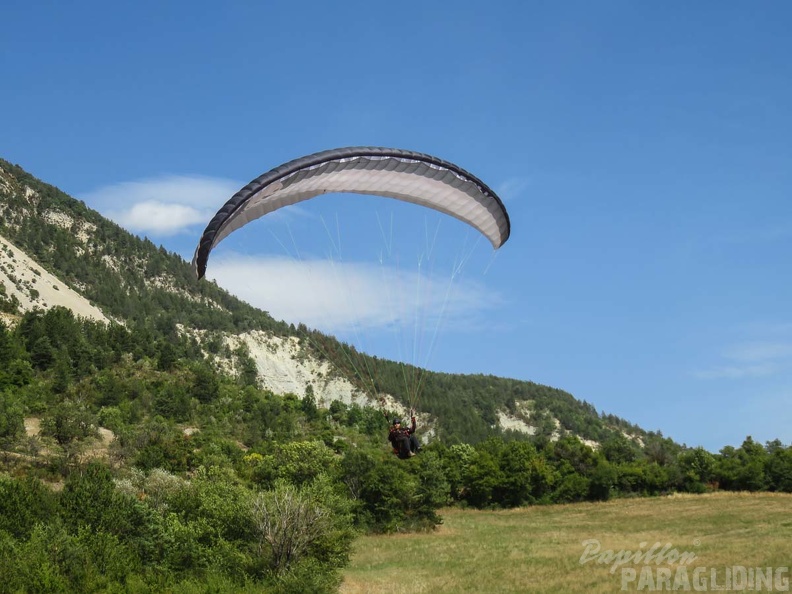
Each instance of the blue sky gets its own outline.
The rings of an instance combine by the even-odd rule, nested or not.
[[[434,345],[426,359],[433,370],[515,377],[559,387],[605,411],[685,443],[714,449],[740,444],[746,435],[792,443],[792,289],[788,265],[792,249],[792,7],[788,3],[490,2],[418,3],[238,2],[34,3],[12,0],[3,4],[3,33],[0,37],[0,155],[188,260],[210,214],[245,183],[285,161],[323,149],[354,145],[395,146],[437,155],[472,171],[501,195],[512,218],[512,239],[496,254],[463,225],[379,201],[348,197],[302,205],[234,238],[213,256],[218,282],[264,309],[349,333],[350,309],[376,352],[393,353],[384,337],[403,315],[383,291],[383,270],[397,290],[426,291],[424,331]],[[439,247],[430,270],[416,268],[423,239],[437,232]],[[377,256],[390,241],[393,220],[400,265]],[[352,293],[337,293],[327,278],[339,272]],[[462,255],[467,263],[449,289],[452,268]],[[436,316],[443,310],[443,322],[435,338]]]

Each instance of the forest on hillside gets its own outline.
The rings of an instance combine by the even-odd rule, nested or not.
[[[448,443],[475,443],[503,434],[496,419],[499,410],[520,418],[524,404],[530,403],[531,423],[540,435],[548,438],[559,432],[598,442],[623,432],[646,443],[664,440],[660,433],[648,432],[616,416],[597,412],[595,408],[562,390],[526,381],[480,375],[441,374],[370,356],[307,326],[286,324],[228,294],[212,282],[197,282],[189,264],[179,256],[133,235],[55,187],[38,180],[18,166],[0,159],[0,172],[6,188],[0,187],[0,233],[111,317],[151,335],[173,340],[180,327],[207,334],[206,344],[220,352],[224,334],[261,330],[280,337],[297,336],[306,352],[317,359],[330,361],[339,374],[365,392],[387,393],[406,405],[410,402],[403,376],[420,376],[422,384],[421,409],[435,420],[436,434]],[[52,212],[66,214],[69,225],[52,223]],[[0,295],[0,308],[14,312],[17,305]]]

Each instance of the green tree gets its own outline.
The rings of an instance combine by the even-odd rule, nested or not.
[[[158,346],[157,368],[162,371],[169,371],[173,369],[178,358],[176,350],[170,342],[166,340],[161,340]]]
[[[42,524],[50,521],[57,511],[55,497],[52,491],[35,478],[29,477],[18,479],[6,476],[0,474],[0,532],[4,531],[21,540],[29,538],[36,524]]]
[[[597,453],[590,447],[581,442],[576,436],[568,435],[560,438],[549,447],[548,454],[548,460],[555,465],[560,466],[562,462],[567,462],[573,471],[583,476],[589,476],[597,465],[599,460]]]
[[[193,377],[190,391],[193,397],[203,404],[208,404],[214,401],[218,398],[220,391],[220,381],[216,372],[206,365],[202,364],[197,364],[191,367]]]
[[[503,483],[503,475],[495,457],[491,453],[484,451],[477,451],[476,456],[467,467],[464,477],[464,499],[474,507],[483,508],[499,503],[493,497],[499,485]]]
[[[469,444],[455,444],[442,451],[442,459],[444,474],[449,484],[449,488],[450,496],[455,500],[459,500],[463,497],[465,486],[465,479],[468,473],[468,468],[470,464],[474,462],[477,454],[473,446]]]
[[[192,411],[190,394],[187,387],[180,382],[170,381],[165,382],[155,391],[152,403],[152,407],[155,413],[165,418],[178,422],[185,422],[190,419]]]
[[[55,350],[49,337],[45,336],[40,336],[32,345],[30,349],[30,359],[35,369],[40,370],[44,370],[49,368],[55,360]]]
[[[766,466],[769,485],[768,486],[769,490],[784,492],[792,492],[792,447],[785,448],[781,447],[768,448],[771,452],[769,455]]]
[[[59,445],[66,446],[96,434],[96,418],[85,404],[71,400],[67,400],[51,408],[42,420],[42,432],[55,438]]]
[[[634,462],[637,459],[639,451],[635,444],[620,433],[613,435],[601,444],[600,452],[609,462],[617,464]]]
[[[707,451],[701,447],[686,450],[679,454],[678,462],[682,476],[682,488],[687,491],[700,493],[706,491],[706,486],[712,479],[715,468],[715,458]]]
[[[243,386],[257,387],[258,383],[258,369],[256,363],[250,354],[249,349],[245,343],[241,343],[234,352],[238,374],[238,382]]]
[[[11,362],[19,356],[19,350],[13,339],[12,334],[8,331],[4,322],[0,319],[0,370],[4,370],[9,366]]]
[[[505,506],[512,507],[535,502],[542,498],[549,490],[550,486],[554,481],[552,474],[547,467],[544,459],[540,457],[533,445],[526,442],[513,441],[504,445],[500,453],[498,463],[500,480],[495,488],[495,497],[498,503]]]
[[[424,521],[424,528],[431,528],[443,522],[437,513],[438,509],[449,504],[451,500],[450,484],[446,479],[443,465],[438,454],[430,450],[424,449],[418,460],[414,471],[418,482],[416,492],[415,513],[416,517]]]
[[[76,531],[79,527],[84,526],[95,531],[100,530],[115,529],[117,507],[119,499],[116,495],[115,486],[109,469],[99,463],[93,462],[80,471],[71,473],[66,482],[59,499],[62,518],[71,529]]]
[[[272,454],[265,455],[257,465],[254,476],[259,483],[266,486],[276,480],[284,480],[297,486],[302,485],[315,479],[322,474],[328,472],[332,473],[338,463],[334,452],[321,441],[304,442],[300,441],[275,444]]]
[[[313,385],[309,384],[306,387],[305,394],[302,400],[301,410],[305,414],[307,421],[314,421],[319,418],[319,414],[314,391]]]
[[[597,500],[605,501],[609,500],[614,493],[618,480],[618,473],[616,468],[609,462],[603,461],[593,470],[590,485],[590,498]]]
[[[4,391],[0,391],[0,447],[6,448],[24,432],[24,418],[22,405],[8,392]]]
[[[767,453],[764,447],[754,441],[749,435],[744,441],[740,448],[735,448],[731,446],[726,446],[720,451],[715,468],[714,474],[721,488],[729,490],[737,490],[756,491],[765,489],[767,485],[767,477],[765,473],[765,466],[767,459]]]

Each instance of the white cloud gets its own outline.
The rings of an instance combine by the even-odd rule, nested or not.
[[[294,323],[300,322],[328,333],[341,333],[383,331],[430,334],[441,324],[445,326],[473,319],[477,313],[500,304],[500,298],[475,282],[403,271],[381,267],[375,264],[342,262],[330,260],[297,260],[284,257],[255,257],[232,254],[214,255],[208,276],[230,292],[279,319]]]
[[[199,176],[181,176],[171,175],[135,181],[118,183],[102,187],[81,197],[88,204],[130,231],[156,236],[173,235],[199,224],[204,224],[210,220],[216,210],[241,187],[240,183],[231,180]]]
[[[210,218],[209,213],[191,207],[178,204],[170,204],[153,201],[147,201],[132,205],[128,210],[111,212],[110,217],[122,226],[133,232],[150,233],[154,235],[172,235],[198,223],[206,223]]]

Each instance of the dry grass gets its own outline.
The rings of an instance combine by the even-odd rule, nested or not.
[[[622,566],[611,571],[612,563],[580,562],[586,539],[598,539],[602,551],[648,551],[654,543],[668,544],[679,552],[697,556],[687,567],[691,572],[697,567],[717,568],[722,577],[726,567],[792,567],[792,494],[768,494],[716,493],[569,505],[525,508],[505,511],[446,510],[443,514],[446,523],[434,533],[403,536],[370,536],[359,539],[341,589],[342,594],[406,593],[570,593],[579,592],[602,593],[622,590]],[[649,563],[653,571],[664,566],[674,571],[679,563]],[[626,563],[623,567],[640,572],[645,563]],[[638,591],[637,583],[627,584],[627,591]]]

